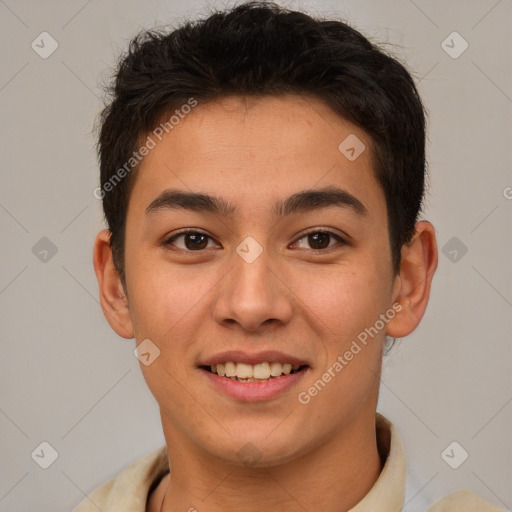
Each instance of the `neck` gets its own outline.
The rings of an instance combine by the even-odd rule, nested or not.
[[[195,446],[181,438],[164,425],[172,476],[165,479],[155,495],[159,494],[159,506],[148,511],[158,510],[164,512],[188,511],[213,512],[229,510],[243,510],[249,512],[258,512],[264,507],[285,512],[294,512],[308,510],[346,512],[358,503],[369,491],[379,476],[382,466],[377,447],[375,425],[375,411],[370,411],[359,417],[334,435],[321,446],[285,464],[261,468],[255,468],[236,465],[204,455]],[[181,441],[172,443],[172,439]]]

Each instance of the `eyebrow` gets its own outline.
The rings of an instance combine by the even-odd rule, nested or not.
[[[368,215],[368,210],[360,200],[345,190],[332,186],[307,190],[296,193],[285,199],[277,201],[272,208],[272,216],[277,219],[297,213],[321,209],[333,206],[350,209],[359,216],[364,216]],[[236,212],[236,207],[223,198],[201,193],[189,192],[176,189],[167,189],[151,202],[145,211],[148,216],[162,211],[180,209],[202,212],[228,217]]]

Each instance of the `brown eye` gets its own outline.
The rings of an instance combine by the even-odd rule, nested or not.
[[[207,244],[211,241],[213,241],[210,236],[200,232],[194,231],[186,231],[172,236],[164,242],[164,246],[173,246],[184,251],[195,252],[203,250],[213,246]]]
[[[203,249],[207,247],[208,241],[208,236],[201,234],[185,234],[184,239],[186,248],[192,250],[199,249]]]
[[[298,247],[303,248],[317,250],[321,250],[326,249],[335,245],[331,243],[334,239],[343,245],[344,241],[340,236],[333,233],[326,231],[316,231],[305,234],[297,241]]]
[[[313,249],[321,249],[325,248],[329,246],[330,239],[330,235],[326,233],[320,233],[308,234],[308,241],[310,245]]]

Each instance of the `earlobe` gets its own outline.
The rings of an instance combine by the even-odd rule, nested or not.
[[[429,299],[432,279],[438,264],[438,253],[434,227],[429,221],[421,221],[416,224],[416,229],[412,240],[402,247],[400,271],[398,290],[395,294],[393,303],[400,302],[401,310],[388,324],[386,335],[397,338],[407,336],[418,326],[425,312]]]
[[[94,266],[99,288],[100,301],[105,317],[114,331],[123,338],[130,339],[134,337],[133,328],[129,310],[127,297],[121,280],[118,272],[113,263],[112,252],[109,241],[110,239],[110,230],[104,230],[97,234],[94,246],[93,257]]]

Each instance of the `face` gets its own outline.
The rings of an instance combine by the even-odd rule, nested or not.
[[[344,120],[318,100],[291,95],[282,97],[244,98],[235,96],[195,107],[146,155],[138,171],[127,214],[125,255],[126,287],[131,327],[138,344],[149,338],[161,353],[150,365],[140,364],[145,379],[159,406],[167,439],[179,439],[203,453],[233,462],[240,461],[251,442],[259,464],[276,465],[305,454],[346,430],[362,413],[375,413],[386,319],[392,316],[398,278],[392,272],[385,198],[372,169],[370,138],[361,129]],[[337,148],[349,135],[353,144]]]

